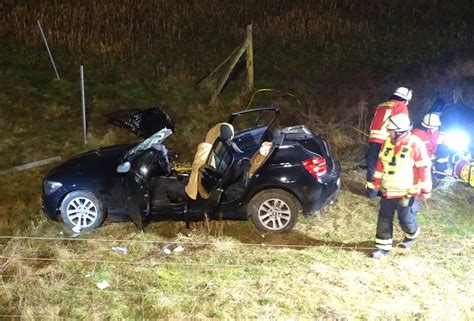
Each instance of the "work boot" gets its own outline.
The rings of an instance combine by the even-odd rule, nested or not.
[[[410,248],[416,241],[416,239],[412,239],[407,237],[405,237],[403,241],[403,242],[397,244],[397,247],[402,248]]]
[[[375,259],[380,259],[390,254],[390,251],[388,250],[378,249],[377,247],[372,253],[372,257]]]

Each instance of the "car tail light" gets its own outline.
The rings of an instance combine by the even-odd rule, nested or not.
[[[322,157],[317,157],[309,159],[303,161],[302,163],[305,168],[312,176],[316,178],[317,178],[319,182],[323,176],[326,175],[327,171],[326,159]]]

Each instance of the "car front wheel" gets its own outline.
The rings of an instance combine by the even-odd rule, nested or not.
[[[277,189],[270,189],[257,193],[248,204],[247,213],[249,217],[258,229],[265,232],[276,233],[284,233],[290,231],[295,226],[300,208],[298,200],[291,194],[283,190]]]
[[[66,195],[61,204],[60,211],[63,222],[69,227],[73,228],[79,226],[81,230],[88,230],[98,228],[105,218],[105,212],[101,201],[92,193],[88,191],[78,190],[79,191],[74,191]]]

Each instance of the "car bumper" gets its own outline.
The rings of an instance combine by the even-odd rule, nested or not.
[[[315,212],[330,204],[334,202],[338,196],[340,192],[340,178],[333,181],[323,184],[316,183],[318,184],[309,192],[305,193],[300,197],[300,201],[302,206],[303,214],[306,215],[311,215]]]
[[[46,196],[44,193],[42,196],[42,210],[45,215],[49,218],[55,220],[59,219],[58,205],[60,201],[60,197],[59,196],[55,197],[54,198],[55,194],[54,192],[53,195]]]

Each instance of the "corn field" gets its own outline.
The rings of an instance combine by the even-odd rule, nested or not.
[[[0,18],[2,39],[15,39],[33,46],[42,46],[35,21],[41,21],[50,44],[57,53],[64,52],[84,56],[95,56],[107,61],[114,59],[128,59],[154,62],[158,71],[163,73],[182,72],[190,74],[202,74],[222,59],[243,40],[246,24],[253,23],[257,67],[265,72],[294,70],[299,72],[328,71],[343,68],[385,68],[401,64],[428,63],[432,61],[465,54],[473,49],[472,22],[466,22],[470,9],[469,1],[434,1],[368,0],[354,1],[320,0],[309,1],[259,0],[228,1],[206,0],[195,1],[145,0],[94,1],[82,0],[54,0],[22,1],[4,0],[0,6]]]

